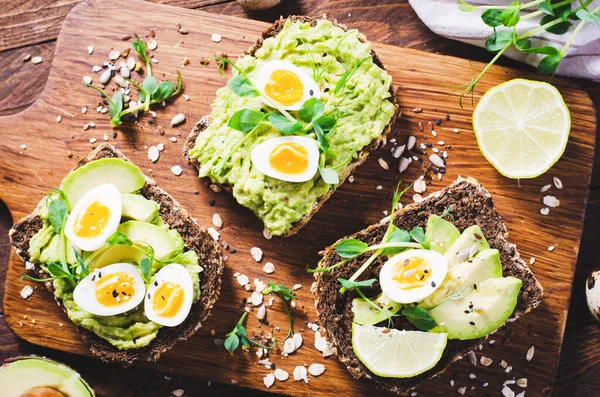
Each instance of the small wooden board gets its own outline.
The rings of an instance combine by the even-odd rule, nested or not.
[[[228,253],[222,294],[211,318],[195,336],[179,344],[152,366],[160,370],[261,389],[268,370],[257,364],[256,354],[239,352],[233,357],[215,343],[238,321],[241,301],[250,295],[235,282],[235,272],[288,285],[302,283],[293,315],[296,330],[304,335],[304,347],[286,359],[274,353],[270,361],[291,373],[296,365],[325,363],[326,373],[307,384],[291,380],[277,383],[267,391],[295,395],[364,395],[372,393],[371,383],[354,380],[334,356],[325,360],[314,348],[314,335],[305,324],[317,320],[309,287],[313,277],[305,272],[305,266],[317,264],[318,251],[338,239],[379,220],[390,203],[393,188],[400,177],[388,147],[372,154],[368,162],[356,171],[354,184],[346,183],[299,234],[290,238],[264,239],[260,221],[227,194],[210,191],[181,156],[181,145],[195,122],[208,112],[216,90],[225,84],[213,63],[203,67],[198,60],[224,50],[232,60],[243,53],[266,27],[265,23],[146,3],[91,0],[76,6],[65,20],[57,44],[52,69],[43,94],[33,106],[22,113],[0,119],[0,176],[2,183],[0,195],[16,220],[31,212],[43,194],[59,184],[65,174],[92,149],[91,137],[103,142],[104,135],[147,173],[152,168],[152,176],[196,217],[201,224],[210,225],[213,213],[220,213],[225,223],[220,237],[238,250],[235,254]],[[469,61],[379,44],[373,44],[397,85],[404,116],[395,124],[393,138],[404,141],[411,134],[435,144],[441,139],[449,146],[448,174],[428,187],[428,192],[439,190],[460,175],[475,177],[491,192],[511,234],[525,260],[536,257],[532,269],[546,290],[545,300],[537,310],[493,336],[494,345],[486,343],[477,356],[486,355],[495,361],[490,367],[474,366],[467,359],[453,365],[445,374],[417,388],[419,394],[445,396],[464,386],[480,395],[487,390],[497,393],[506,379],[528,378],[528,395],[548,392],[555,378],[579,246],[594,151],[596,126],[594,108],[587,95],[566,81],[557,79],[553,83],[560,89],[572,113],[573,128],[567,150],[560,162],[541,178],[517,182],[500,176],[479,153],[470,124],[472,107],[468,99],[463,110],[445,86],[463,84],[471,80]],[[106,60],[111,49],[124,50],[132,45],[121,36],[135,32],[143,37],[154,27],[159,47],[154,53],[159,62],[153,66],[158,75],[175,81],[175,68],[181,68],[189,101],[180,98],[159,112],[151,126],[147,114],[137,126],[110,127],[108,115],[96,113],[99,96],[81,83],[84,74],[100,80],[90,69]],[[46,290],[38,285],[32,297],[24,301],[19,294],[26,282],[18,282],[24,267],[13,252],[8,265],[4,303],[6,321],[16,334],[32,343],[82,355],[90,354],[73,326]],[[494,66],[477,88],[475,102],[489,87],[515,77],[538,78],[534,75]],[[547,216],[541,215],[541,186],[552,182],[553,175],[562,178],[564,189],[551,191],[562,203]],[[285,315],[277,298],[267,317],[271,325],[282,327],[276,334],[281,342],[287,331]],[[166,145],[159,161],[154,165],[147,160],[147,147],[160,143]],[[420,176],[422,171],[415,163],[400,178],[411,181]],[[184,112],[188,122],[176,128],[168,126],[173,115]],[[259,265],[248,253],[253,245],[262,248],[265,257]],[[434,139],[426,126],[437,119],[443,120]],[[274,263],[277,271],[269,276],[261,270],[266,260]],[[249,315],[248,332],[257,332],[255,315]],[[169,169],[179,163],[185,171],[176,178]],[[528,363],[525,358],[530,345],[536,347],[534,358]],[[391,164],[391,170],[385,172],[378,164],[379,157]],[[513,369],[509,374],[498,364],[504,359]],[[190,33],[182,36],[175,27],[179,22]],[[211,33],[222,34],[221,44],[210,40]],[[93,121],[97,127],[84,131],[81,127]],[[94,53],[88,56],[87,45],[94,45]],[[419,130],[419,121],[425,126],[425,133]],[[180,67],[186,57],[191,63]],[[410,111],[422,107],[422,113]]]

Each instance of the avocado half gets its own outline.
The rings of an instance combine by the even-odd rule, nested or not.
[[[2,396],[7,397],[95,397],[95,392],[75,370],[61,363],[39,356],[20,356],[5,360],[0,369],[0,385],[2,385]]]

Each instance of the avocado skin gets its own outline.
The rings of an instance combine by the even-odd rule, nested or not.
[[[29,390],[29,395],[40,395],[34,393],[43,391],[43,388],[50,388],[61,393],[61,395],[72,397],[95,397],[95,392],[79,374],[71,368],[63,364],[47,358],[38,356],[20,356],[6,360],[4,364],[0,367],[0,384],[2,384],[2,396],[7,397],[20,397]]]

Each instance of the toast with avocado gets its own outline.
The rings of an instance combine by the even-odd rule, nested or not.
[[[191,336],[206,320],[219,296],[223,263],[220,248],[204,227],[200,226],[181,205],[114,147],[106,143],[101,145],[64,178],[60,187],[46,194],[32,214],[18,221],[9,232],[10,240],[16,252],[25,263],[27,271],[22,278],[43,282],[80,333],[92,352],[104,361],[129,365],[136,361],[155,361],[178,341]]]
[[[323,257],[314,271],[315,281],[311,288],[320,322],[334,346],[334,351],[353,377],[371,379],[378,388],[405,396],[419,384],[439,374],[454,362],[473,350],[486,338],[507,322],[513,321],[538,306],[542,300],[543,288],[521,258],[514,243],[509,242],[507,229],[496,209],[491,196],[476,180],[459,178],[453,184],[417,203],[410,204],[364,230],[340,240],[320,253]],[[396,191],[392,208],[396,208],[401,193]]]
[[[225,64],[230,63],[233,74],[226,86],[218,90],[211,114],[202,118],[188,137],[183,149],[184,156],[198,169],[199,177],[206,178],[230,191],[240,204],[252,210],[263,222],[272,235],[288,236],[297,232],[345,180],[385,138],[397,116],[398,108],[391,79],[370,43],[355,29],[350,30],[335,21],[299,16],[293,16],[277,21],[263,33],[255,45],[234,63],[225,59],[219,60]]]

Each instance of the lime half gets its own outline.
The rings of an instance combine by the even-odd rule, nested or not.
[[[443,333],[439,334],[419,331],[402,331],[368,325],[361,325],[354,323],[352,331],[352,341],[354,352],[364,365],[372,372],[378,376],[383,377],[406,378],[415,376],[433,368],[441,358],[447,342],[447,334]]]
[[[549,83],[519,79],[515,79],[492,88],[482,97],[473,114],[473,126],[479,147],[486,159],[504,176],[516,179],[536,177],[546,172],[562,155],[566,147],[571,127],[570,113],[559,91]]]

